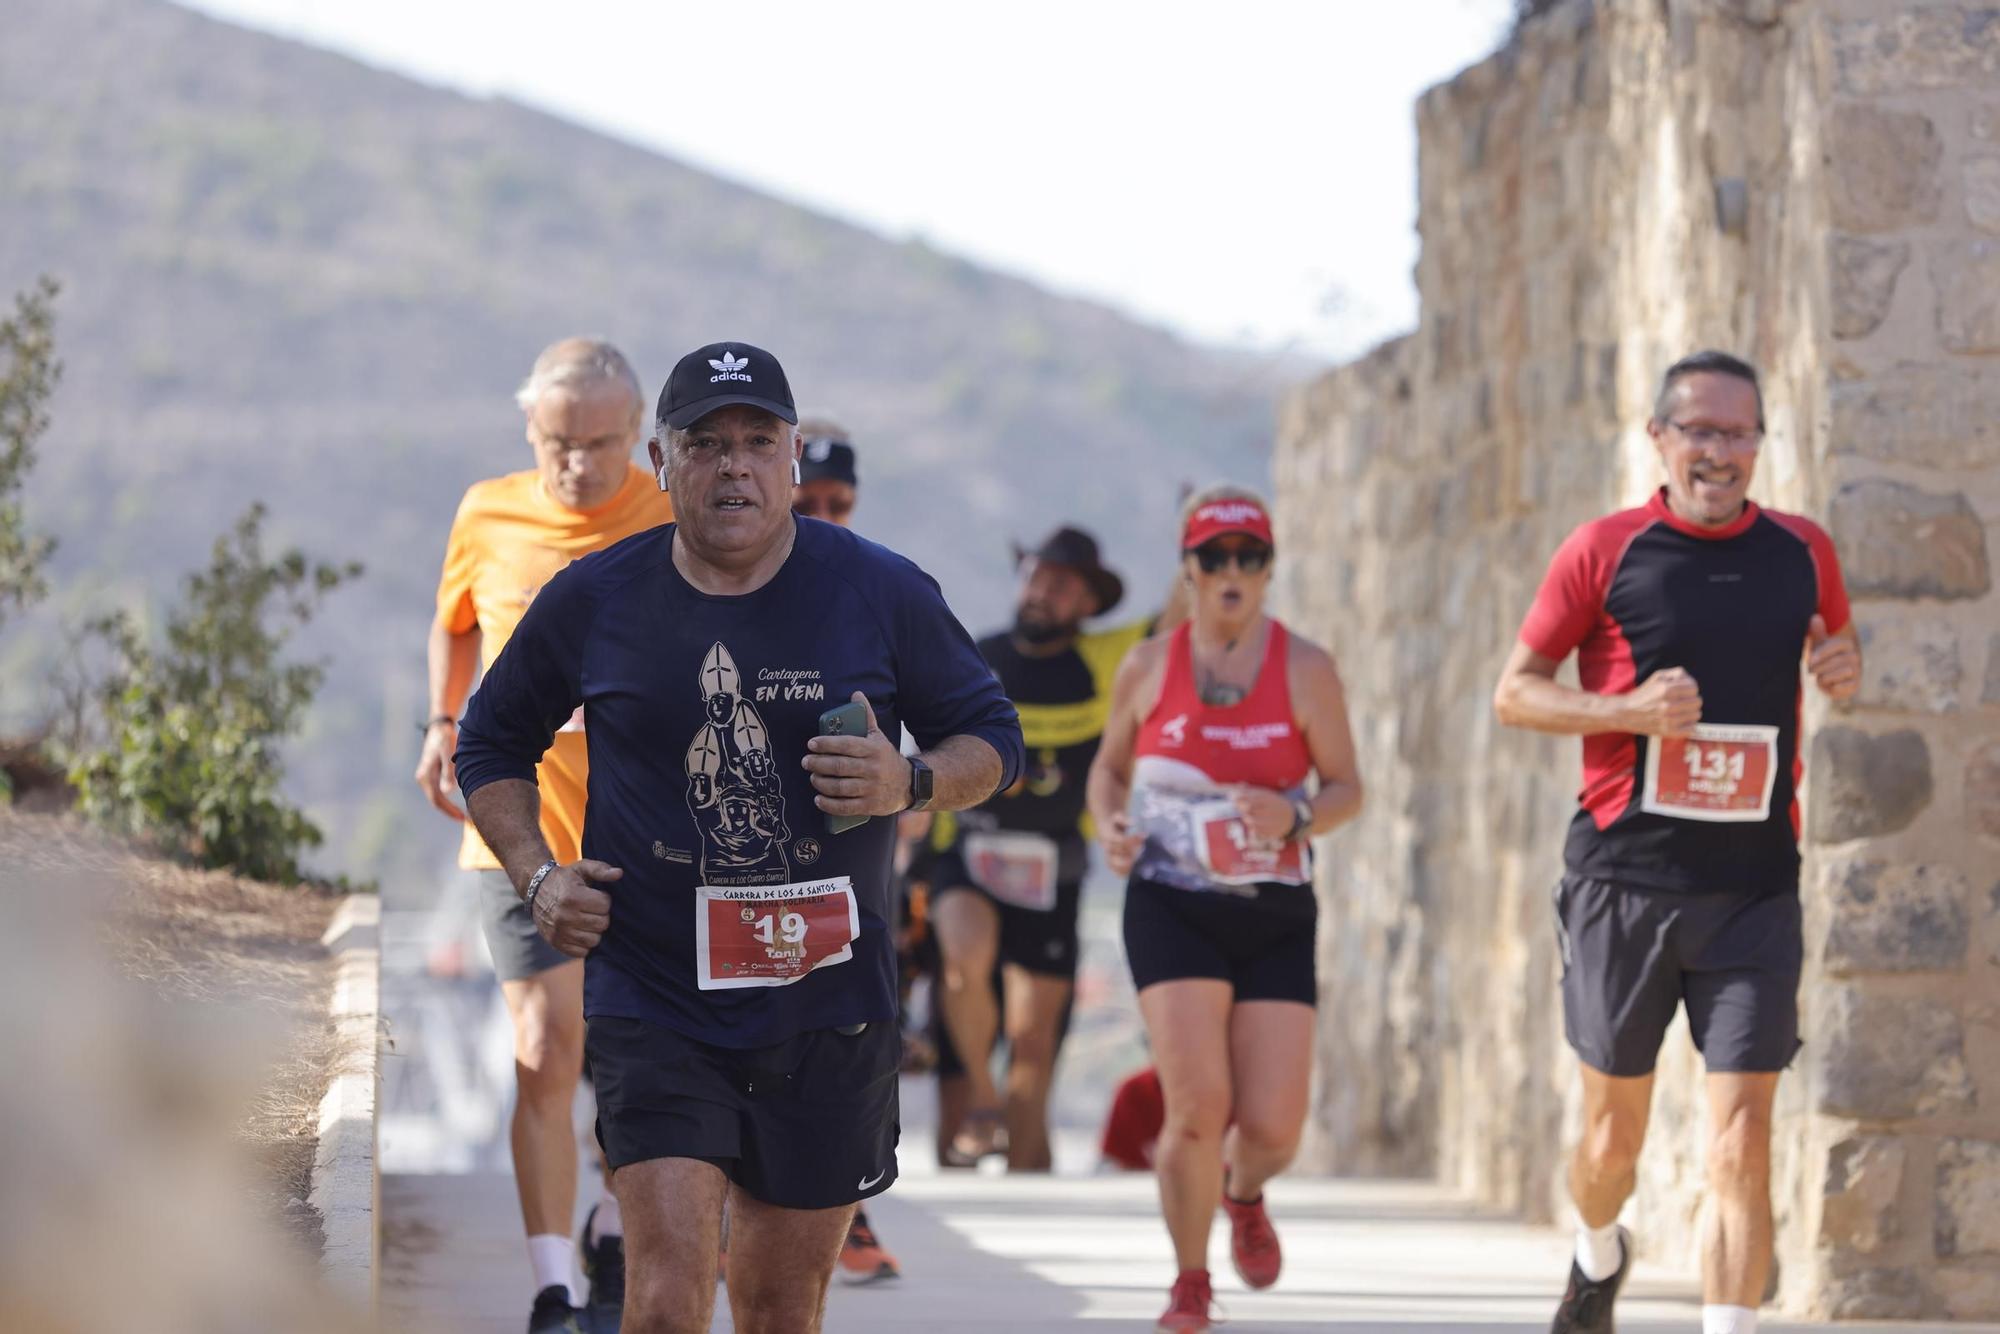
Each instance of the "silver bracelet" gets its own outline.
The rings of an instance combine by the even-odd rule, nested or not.
[[[540,866],[533,874],[528,882],[523,898],[533,920],[535,907],[535,897],[545,880],[560,864],[552,858]]]

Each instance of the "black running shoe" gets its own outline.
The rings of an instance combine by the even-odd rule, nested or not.
[[[590,1334],[620,1334],[625,1290],[625,1270],[621,1236],[605,1236],[592,1241],[592,1227],[597,1209],[593,1206],[584,1226],[581,1254],[583,1271],[590,1284],[589,1297],[585,1309],[585,1325]]]
[[[551,1285],[544,1288],[536,1295],[527,1326],[528,1334],[583,1334],[578,1322],[579,1310],[570,1304],[568,1289],[562,1285]]]
[[[1607,1278],[1594,1281],[1587,1278],[1573,1259],[1567,1289],[1550,1328],[1552,1334],[1615,1334],[1613,1303],[1630,1267],[1630,1234],[1621,1226],[1618,1230],[1621,1258],[1619,1268]]]

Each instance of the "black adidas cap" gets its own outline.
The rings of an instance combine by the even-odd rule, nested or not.
[[[711,412],[730,405],[750,405],[773,413],[794,426],[799,420],[785,373],[773,355],[745,343],[714,343],[686,355],[676,365],[660,395],[657,417],[674,430],[684,430]]]

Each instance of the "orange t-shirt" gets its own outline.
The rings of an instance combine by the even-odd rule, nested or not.
[[[549,496],[534,469],[475,483],[462,499],[451,529],[437,597],[437,621],[455,635],[480,630],[482,673],[497,657],[541,586],[573,560],[637,533],[672,522],[671,504],[647,471],[630,464],[625,480],[611,500],[588,512],[569,509]],[[587,753],[581,711],[557,735],[538,767],[542,830],[555,858],[567,863],[579,858],[587,792]],[[499,863],[468,820],[465,828],[459,863],[469,869],[497,869]]]

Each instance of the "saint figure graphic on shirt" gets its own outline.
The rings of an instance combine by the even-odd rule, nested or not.
[[[704,658],[700,673],[705,719],[686,755],[689,806],[702,837],[702,875],[705,883],[720,885],[780,884],[789,880],[789,868],[784,849],[791,836],[786,820],[784,796],[767,728],[752,704],[741,696],[741,675],[725,644],[715,643]]]

